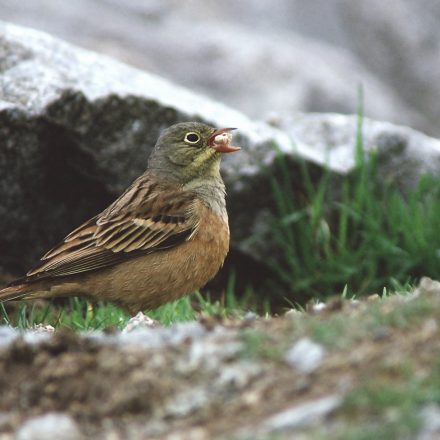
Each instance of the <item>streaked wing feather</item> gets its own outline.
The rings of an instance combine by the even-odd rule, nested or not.
[[[142,194],[150,194],[146,200],[137,200],[131,188],[101,214],[91,219],[73,231],[58,245],[45,254],[40,265],[28,272],[27,277],[19,281],[32,281],[37,279],[67,276],[82,273],[113,266],[128,259],[178,245],[193,236],[198,227],[199,219],[197,215],[196,202],[194,196],[176,189],[164,188],[160,191],[151,192],[145,191],[145,184]],[[124,196],[129,202],[124,205]]]
[[[64,252],[71,251],[79,247],[85,246],[92,241],[94,230],[95,232],[96,226],[95,227],[96,216],[82,225],[70,234],[60,243],[48,251],[40,260],[45,260],[53,258],[60,254]]]
[[[114,253],[114,252],[97,248],[89,249],[85,252],[81,252],[76,255],[72,255],[68,258],[62,260],[62,264],[57,263],[40,267],[40,270],[33,275],[34,279],[48,278],[74,275],[99,269],[110,267],[124,260],[123,255]]]

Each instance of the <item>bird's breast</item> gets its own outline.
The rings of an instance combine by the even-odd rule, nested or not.
[[[132,312],[154,308],[166,302],[171,301],[202,287],[217,274],[223,263],[229,249],[229,226],[226,220],[201,202],[197,209],[200,221],[196,232],[189,240],[174,247],[129,260],[105,271],[96,274],[84,285],[85,289],[95,292],[95,296],[116,302],[126,307]]]

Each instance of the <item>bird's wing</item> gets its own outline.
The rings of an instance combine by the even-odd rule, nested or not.
[[[91,219],[72,232],[58,245],[44,255],[40,264],[27,273],[27,277],[13,283],[40,279],[73,275],[113,266],[128,259],[176,246],[191,238],[198,229],[199,219],[196,200],[193,194],[175,188],[156,185],[145,178],[138,180],[117,200],[99,215]]]

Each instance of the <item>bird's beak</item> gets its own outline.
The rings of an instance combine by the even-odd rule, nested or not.
[[[239,151],[241,147],[231,146],[232,135],[230,132],[236,128],[222,128],[220,129],[216,129],[210,137],[208,141],[208,145],[212,148],[221,153],[229,153]]]

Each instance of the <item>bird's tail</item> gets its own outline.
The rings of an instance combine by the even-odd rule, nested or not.
[[[0,303],[8,301],[22,299],[26,299],[34,289],[30,286],[25,284],[20,284],[4,288],[4,289],[0,290]]]

